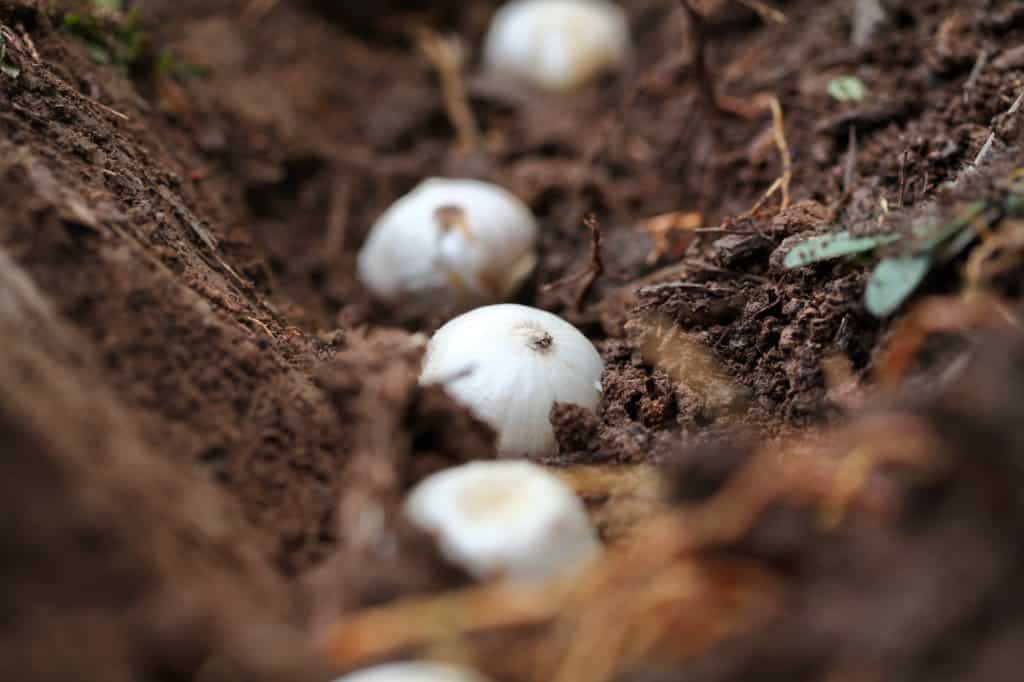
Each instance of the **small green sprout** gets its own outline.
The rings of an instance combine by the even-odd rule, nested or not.
[[[793,248],[785,257],[784,264],[786,268],[796,268],[816,262],[869,251],[897,240],[900,236],[893,234],[883,234],[859,236],[853,235],[847,231],[825,235],[813,238]]]
[[[793,248],[784,258],[784,266],[791,269],[844,256],[873,251],[880,247],[891,245],[897,252],[878,261],[872,273],[865,290],[865,306],[875,317],[885,317],[895,312],[920,284],[933,266],[949,262],[975,241],[981,229],[994,225],[1006,216],[1024,214],[1024,179],[1018,178],[1004,188],[1005,194],[1000,201],[980,200],[968,203],[950,220],[944,222],[928,221],[915,226],[907,232],[892,232],[869,235],[853,235],[846,231],[815,237]]]
[[[835,78],[830,81],[827,87],[829,95],[840,102],[852,101],[857,102],[861,101],[867,96],[867,88],[863,81],[854,76],[843,75]]]
[[[872,273],[865,291],[865,304],[869,311],[877,317],[884,317],[898,309],[923,280],[932,264],[930,254],[886,258],[880,261]]]

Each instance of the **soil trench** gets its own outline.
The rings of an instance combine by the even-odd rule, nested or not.
[[[628,67],[565,95],[545,94],[483,70],[479,48],[499,2],[321,2],[317,0],[0,0],[0,481],[5,592],[0,642],[0,678],[15,680],[321,680],[383,660],[422,656],[471,664],[497,681],[1015,680],[1023,663],[1020,615],[1024,349],[1020,322],[1023,243],[1024,9],[1015,0],[622,1],[636,45]],[[405,494],[430,473],[495,455],[495,434],[440,390],[416,384],[426,338],[452,315],[441,306],[384,306],[356,278],[356,257],[376,217],[426,177],[474,177],[500,184],[525,202],[540,222],[538,262],[514,300],[561,315],[593,341],[606,363],[598,409],[556,403],[550,414],[559,450],[539,459],[578,492],[609,552],[572,587],[545,585],[514,598],[456,568],[400,512]],[[435,50],[458,40],[466,62],[454,73],[466,95],[455,110]],[[902,294],[910,259],[926,265]]]

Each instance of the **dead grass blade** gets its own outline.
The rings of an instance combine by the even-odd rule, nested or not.
[[[416,32],[416,42],[419,49],[430,61],[438,73],[441,86],[444,105],[449,119],[457,134],[458,146],[462,153],[470,154],[481,148],[481,138],[478,126],[469,103],[463,72],[466,60],[465,48],[457,36],[443,36],[428,28],[423,28]]]
[[[648,264],[653,264],[663,257],[668,256],[675,260],[679,260],[697,235],[697,231],[703,224],[703,214],[698,211],[677,211],[654,216],[638,223],[638,228],[651,236],[655,243],[655,247],[648,256],[647,260]]]
[[[627,332],[646,361],[662,369],[676,382],[682,385],[701,398],[711,413],[724,414],[735,409],[739,403],[739,389],[734,379],[705,345],[682,330],[669,319],[657,316],[649,317],[627,324]]]

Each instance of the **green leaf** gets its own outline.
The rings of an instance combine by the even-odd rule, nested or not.
[[[119,12],[124,9],[124,0],[93,0],[94,8],[100,11]]]
[[[865,236],[855,236],[846,231],[816,237],[794,247],[785,257],[784,266],[791,269],[804,266],[815,262],[837,258],[841,256],[869,251],[879,246],[890,243],[899,239],[899,235],[891,234],[884,234]]]
[[[877,317],[884,317],[894,312],[919,285],[927,273],[931,264],[931,257],[927,254],[922,255],[886,258],[877,265],[866,287],[865,298],[866,308]]]
[[[963,230],[947,243],[941,251],[941,259],[943,262],[951,260],[955,258],[963,252],[978,236],[978,231],[972,225]]]
[[[829,94],[835,99],[840,102],[853,101],[858,102],[864,99],[867,94],[867,88],[863,82],[858,78],[854,76],[839,76],[829,82],[827,89]]]
[[[951,237],[968,227],[987,210],[987,202],[978,200],[969,204],[950,222],[922,234],[915,241],[913,245],[915,251],[930,251]]]

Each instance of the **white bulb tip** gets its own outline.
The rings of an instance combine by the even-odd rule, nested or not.
[[[485,39],[484,63],[489,70],[522,79],[537,87],[554,91],[569,91],[587,82],[602,72],[619,69],[627,62],[632,51],[629,24],[624,11],[614,3],[606,0],[513,0],[497,11]]]
[[[533,456],[549,454],[556,448],[554,433],[548,418],[554,402],[570,403],[593,409],[599,402],[603,360],[591,342],[571,324],[548,312],[516,304],[501,304],[478,308],[451,320],[436,332],[428,345],[420,380],[421,384],[441,384],[450,396],[497,431],[498,449],[503,456]]]
[[[600,545],[581,502],[567,485],[542,467],[530,461],[476,461],[443,471],[424,480],[410,494],[405,505],[405,513],[412,523],[437,537],[442,552],[448,559],[479,579],[498,578],[530,580],[551,578],[578,570],[600,553]]]
[[[465,667],[446,664],[418,661],[383,664],[357,671],[338,678],[333,682],[487,682],[487,680],[475,671]]]

